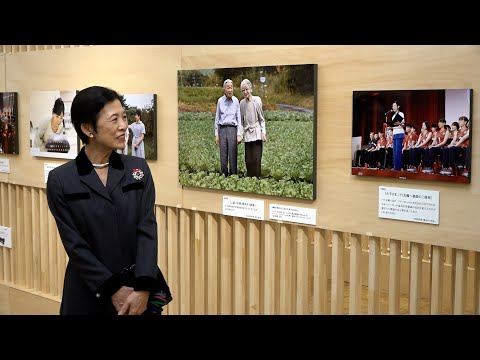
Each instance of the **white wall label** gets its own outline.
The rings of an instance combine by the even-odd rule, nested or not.
[[[0,226],[0,246],[10,248],[12,247],[11,238],[11,228]]]
[[[264,201],[246,198],[223,196],[223,215],[227,215],[231,216],[240,217],[258,220],[264,220]]]
[[[439,224],[439,191],[434,191],[392,187],[379,186],[379,201],[378,216],[381,218],[386,218],[406,221],[419,222],[431,224]]]
[[[291,206],[285,206],[277,204],[270,204],[269,209],[269,218],[273,220],[277,220],[284,221],[300,223],[312,225],[316,225],[316,209],[299,207]]]
[[[10,163],[9,159],[0,159],[0,172],[3,173],[10,173]]]
[[[49,172],[55,168],[61,165],[62,164],[45,163],[44,162],[44,167],[45,183],[47,183],[48,177]]]

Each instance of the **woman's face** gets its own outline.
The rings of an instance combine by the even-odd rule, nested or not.
[[[58,115],[54,113],[52,114],[52,118],[53,118],[55,123],[58,125],[60,125],[61,124],[63,120],[64,114],[62,113],[59,115]]]
[[[252,93],[252,89],[249,89],[251,88],[247,85],[243,85],[245,86],[242,86],[241,90],[242,92],[242,96],[243,94],[244,98],[248,98],[251,93]]]
[[[97,131],[91,133],[94,133],[94,138],[90,141],[108,149],[123,149],[125,145],[125,133],[127,126],[127,118],[126,113],[119,100],[116,100],[108,104],[100,111],[97,123]]]
[[[393,103],[392,106],[392,110],[396,112],[398,109],[399,108],[397,104],[395,103]]]

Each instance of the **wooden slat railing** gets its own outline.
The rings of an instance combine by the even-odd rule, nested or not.
[[[480,256],[478,252],[376,237],[271,221],[259,221],[161,205],[156,205],[159,240],[158,261],[172,289],[174,300],[166,309],[165,314],[480,314],[480,273],[478,267]],[[0,182],[0,225],[12,227],[12,248],[0,247],[0,284],[12,287],[60,301],[67,259],[53,218],[48,208],[45,189]]]

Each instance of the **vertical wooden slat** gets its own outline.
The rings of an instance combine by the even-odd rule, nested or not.
[[[380,285],[379,287],[380,279],[380,258],[381,254],[380,243],[380,237],[371,236],[369,239],[369,251],[368,292],[368,314],[379,314],[380,310]]]
[[[362,249],[363,251],[367,251],[368,253],[368,236],[367,236],[364,234],[362,234],[361,237],[361,243]]]
[[[439,246],[433,245],[431,251],[432,249],[431,258],[431,270],[432,274],[431,285],[431,302],[430,313],[433,315],[437,315],[442,314],[443,310],[443,301],[444,261],[445,254],[444,253],[444,248]]]
[[[26,284],[25,277],[25,244],[26,244],[24,235],[25,229],[22,223],[23,221],[23,211],[24,207],[23,200],[23,193],[24,187],[20,186],[15,186],[16,212],[15,220],[14,225],[16,229],[16,245],[14,249],[15,254],[15,258],[17,279],[16,284],[24,288]]]
[[[210,315],[218,315],[218,223],[214,214],[208,213],[207,216],[207,283],[207,313]]]
[[[296,290],[296,315],[303,315],[308,314],[309,308],[309,293],[308,260],[308,238],[306,232],[304,228],[299,226],[296,232],[297,253]]]
[[[41,254],[40,233],[40,208],[39,189],[33,189],[32,192],[31,202],[32,214],[32,240],[33,262],[32,266],[33,276],[33,288],[36,292],[41,290],[41,277],[40,258]]]
[[[228,315],[232,314],[232,225],[231,227],[232,220],[230,216],[221,216],[221,220],[220,224],[221,228],[221,240],[220,247],[221,251],[220,266],[220,314]]]
[[[195,211],[194,220],[195,218],[194,237],[195,237],[194,242],[194,265],[195,271],[194,292],[195,296],[194,309],[194,314],[203,315],[206,313],[206,294],[205,290],[206,284],[205,273],[205,266],[206,262],[205,253],[205,219],[204,214],[197,211]]]
[[[0,182],[0,224],[3,226],[7,226],[7,221],[6,219],[8,215],[8,196],[6,196],[6,191],[3,189],[6,187],[6,183]],[[0,258],[1,262],[0,267],[0,281],[7,282],[6,276],[7,248],[0,247]]]
[[[475,252],[475,267],[474,288],[474,312],[476,315],[480,315],[480,252]]]
[[[266,315],[273,315],[275,312],[275,244],[275,234],[273,224],[269,222],[265,222],[265,237],[264,241],[265,245],[265,261],[264,272],[265,276],[264,287],[264,309],[263,313]]]
[[[422,251],[423,247],[422,244],[410,242],[410,253],[411,265],[410,278],[409,309],[409,313],[412,315],[420,314],[421,300],[421,294],[422,272]]]
[[[454,302],[453,311],[454,315],[461,315],[465,314],[466,306],[466,297],[467,289],[466,291],[467,281],[467,267],[468,255],[467,250],[456,249],[455,254],[455,283]]]
[[[9,213],[10,203],[9,204],[8,188],[6,183],[0,183],[0,194],[2,201],[0,202],[1,212],[2,214],[0,219],[3,226],[10,227]],[[3,262],[2,266],[2,279],[8,284],[11,280],[11,271],[10,256],[11,250],[7,248],[2,247],[2,258]]]
[[[24,260],[25,266],[25,283],[27,289],[33,289],[33,254],[32,231],[32,192],[30,187],[23,187],[23,215],[21,218],[21,225],[24,229],[24,236],[25,256]]]
[[[381,238],[380,239],[380,253],[383,254],[388,254],[388,239],[383,237]]]
[[[400,299],[401,295],[400,291],[401,265],[401,241],[392,239],[391,238],[389,246],[389,307],[388,314],[393,315],[400,313]]]
[[[169,286],[173,295],[177,301],[173,301],[168,305],[170,314],[178,315],[179,313],[180,305],[183,300],[183,294],[181,294],[179,286],[178,263],[179,265],[178,250],[178,223],[177,208],[172,207],[168,207],[167,212],[167,231],[168,253],[169,260],[168,264]]]
[[[260,225],[258,221],[254,220],[248,220],[248,296],[248,315],[255,315],[260,314]]]
[[[234,304],[234,314],[239,315],[246,315],[246,303],[247,305],[246,294],[247,290],[246,277],[247,266],[246,259],[246,220],[240,218],[234,219],[234,294],[233,298]]]
[[[472,250],[469,250],[468,253],[468,268],[470,269],[474,269],[475,267],[475,262],[476,252]]]
[[[402,241],[401,244],[402,249],[401,253],[402,257],[407,258],[410,256],[409,248],[410,244],[408,241]]]
[[[49,263],[48,271],[49,289],[49,293],[55,295],[58,293],[58,288],[57,284],[58,280],[58,273],[57,242],[57,232],[58,232],[55,221],[53,216],[49,211],[48,218],[48,265]]]
[[[422,259],[425,261],[430,261],[431,251],[430,249],[431,245],[429,244],[423,244],[423,252]]]
[[[191,232],[190,223],[190,210],[186,209],[180,209],[179,212],[180,217],[179,242],[179,246],[180,250],[179,254],[180,266],[180,291],[181,297],[180,310],[180,314],[187,315],[191,314],[191,293],[190,289],[192,284],[191,277],[191,270],[190,266],[191,262],[191,240],[190,236]]]
[[[292,282],[293,278],[292,249],[291,235],[289,226],[281,223],[280,230],[280,266],[279,273],[280,271],[279,294],[279,314],[293,314],[293,286]]]
[[[328,296],[327,258],[327,241],[325,235],[325,230],[315,229],[313,241],[314,241],[314,271],[313,282],[314,280],[313,289],[313,314],[327,314]]]
[[[349,314],[355,315],[356,314],[361,314],[361,299],[362,289],[361,276],[362,270],[361,261],[362,253],[361,236],[357,234],[351,234],[350,243],[350,272],[349,277],[350,281],[349,288]]]
[[[332,236],[332,259],[331,304],[331,315],[337,315],[344,314],[344,267],[343,265],[345,248],[343,234],[337,231],[333,231]]]
[[[157,260],[160,268],[165,278],[167,283],[170,284],[170,280],[168,274],[168,266],[167,231],[167,223],[166,206],[155,206],[155,215],[157,224],[158,242]],[[170,307],[166,305],[162,314],[168,315]],[[177,294],[172,294],[175,302]]]
[[[14,250],[15,247],[19,247],[17,240],[18,235],[16,225],[16,198],[15,191],[16,187],[9,183],[7,188],[9,208],[8,209],[8,214],[9,224],[6,226],[11,228],[11,235],[12,249],[9,249],[10,261],[10,281],[13,283],[18,283],[18,274],[15,269],[16,269],[16,260]]]
[[[40,260],[41,282],[41,291],[44,293],[48,293],[48,253],[48,222],[46,221],[49,212],[47,203],[46,194],[45,190],[41,190],[39,195],[40,205],[39,213],[40,223],[40,230],[39,234],[40,246]]]
[[[157,223],[158,243],[158,255],[157,253],[158,258],[159,266],[168,283],[168,274],[167,270],[168,270],[167,266],[168,262],[167,249],[167,223],[166,206],[156,206],[155,215]]]
[[[453,249],[451,248],[446,248],[445,251],[445,263],[448,264],[452,264],[454,262]]]
[[[448,314],[453,314],[454,310],[455,286],[456,261],[456,253],[454,248],[445,248],[445,269],[447,274],[444,274],[445,282],[448,286],[444,286],[444,302],[446,299],[446,306],[448,310]],[[445,295],[448,294],[448,297]]]

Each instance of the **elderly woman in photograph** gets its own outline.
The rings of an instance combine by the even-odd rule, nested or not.
[[[245,148],[245,160],[247,171],[247,176],[260,178],[261,174],[261,164],[263,149],[263,141],[266,141],[266,134],[265,119],[262,107],[262,101],[260,96],[252,96],[253,86],[250,80],[244,79],[241,83],[241,90],[244,98],[240,101],[240,106],[241,122],[243,129]]]

